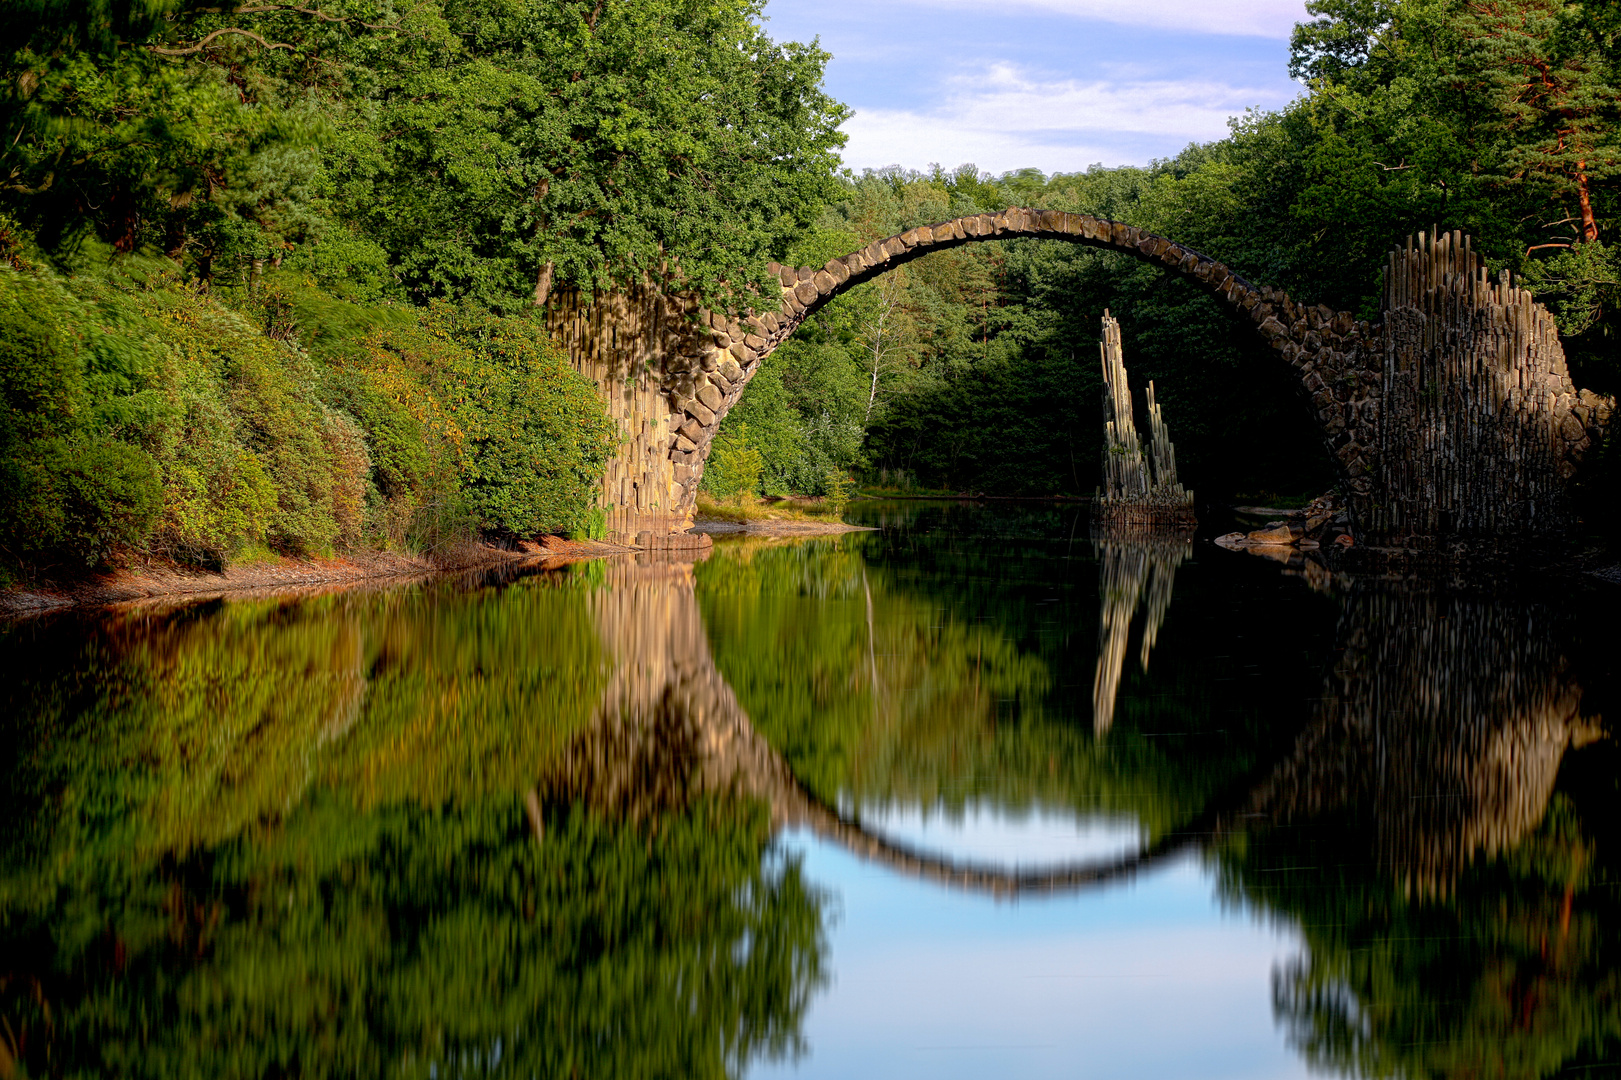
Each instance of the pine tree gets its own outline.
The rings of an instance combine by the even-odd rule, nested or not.
[[[1594,184],[1621,171],[1621,138],[1617,137],[1616,119],[1621,113],[1621,87],[1588,41],[1570,31],[1569,8],[1565,0],[1471,0],[1460,9],[1457,26],[1465,43],[1456,80],[1485,88],[1507,139],[1501,162],[1502,172],[1517,181],[1549,184],[1557,199],[1575,198],[1575,212],[1550,225],[1577,224],[1576,242],[1597,242],[1598,227],[1593,205]],[[1539,246],[1568,248],[1567,242]]]

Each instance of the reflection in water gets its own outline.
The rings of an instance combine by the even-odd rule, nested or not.
[[[1294,1044],[1314,1067],[1352,1076],[1542,1076],[1615,1067],[1621,1015],[1614,853],[1595,833],[1613,829],[1616,765],[1613,750],[1601,756],[1600,784],[1560,771],[1569,751],[1600,736],[1597,719],[1585,716],[1557,617],[1546,605],[1509,598],[1455,595],[1419,587],[1359,582],[1343,602],[1340,657],[1328,675],[1322,706],[1291,754],[1251,796],[1248,836],[1220,844],[1223,889],[1303,927],[1308,950],[1274,975],[1274,1005]]]
[[[1146,609],[1138,663],[1145,672],[1172,597],[1176,568],[1192,556],[1191,534],[1144,534],[1139,537],[1116,536],[1094,538],[1093,547],[1098,562],[1100,607],[1098,658],[1093,690],[1093,730],[1101,736],[1111,728],[1133,618],[1140,605]]]
[[[539,776],[571,774],[564,756],[628,685],[613,649],[627,644],[599,567],[584,572],[282,602],[242,601],[154,613],[14,625],[3,630],[5,812],[0,852],[0,1073],[147,1076],[371,1075],[740,1076],[750,1061],[794,1054],[808,1000],[823,981],[825,899],[771,843],[769,817],[750,800],[688,793],[634,796],[635,821],[548,793],[540,843],[522,797]]]
[[[1581,693],[1553,633],[1551,612],[1539,605],[1370,582],[1354,587],[1342,604],[1339,657],[1328,676],[1320,710],[1290,756],[1252,797],[1250,811],[1283,826],[1338,813],[1360,814],[1368,824],[1364,834],[1374,864],[1406,887],[1422,892],[1442,891],[1477,854],[1492,856],[1511,848],[1543,819],[1565,751],[1599,736],[1597,724],[1580,713]]]
[[[1189,544],[1096,543],[1093,561],[1070,555],[1069,524],[1027,508],[983,533],[906,531],[798,544],[729,543],[697,566],[632,558],[508,580],[495,575],[394,590],[58,619],[0,627],[0,1055],[20,1059],[27,1075],[371,1073],[733,1077],[803,1050],[806,1018],[835,995],[825,893],[774,834],[801,829],[880,870],[999,897],[1067,889],[1082,923],[1113,893],[1089,891],[1188,852],[1168,872],[1137,878],[1144,939],[1163,930],[1148,902],[1170,876],[1214,873],[1221,896],[1299,930],[1303,952],[1274,970],[1272,1006],[1307,1064],[1352,1076],[1540,1076],[1613,1064],[1621,1022],[1621,898],[1616,891],[1617,756],[1587,714],[1567,617],[1546,603],[1373,582],[1332,582],[1332,600],[1252,559],[1207,565]],[[1032,956],[1046,949],[1031,905],[986,905]],[[1122,681],[1130,622],[1145,609],[1140,659],[1157,656],[1152,679]],[[1166,1017],[1123,1018],[1120,1039],[1166,1038]],[[905,1009],[889,1001],[888,1038],[910,1038]],[[943,935],[931,947],[965,957],[983,943]],[[1174,580],[1179,616],[1165,623]]]

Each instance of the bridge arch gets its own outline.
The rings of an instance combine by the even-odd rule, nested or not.
[[[579,368],[596,380],[627,438],[605,479],[602,507],[609,537],[641,546],[665,546],[690,527],[698,488],[720,421],[736,405],[764,359],[822,306],[850,289],[928,253],[972,243],[1021,238],[1056,240],[1127,254],[1195,282],[1251,325],[1296,375],[1349,499],[1358,532],[1379,540],[1457,535],[1493,537],[1558,532],[1566,526],[1562,487],[1607,423],[1614,400],[1575,390],[1551,314],[1506,280],[1494,284],[1461,232],[1425,238],[1391,255],[1386,275],[1384,319],[1375,325],[1322,305],[1302,306],[1280,289],[1252,284],[1223,263],[1175,241],[1126,224],[1075,212],[1012,208],[909,229],[817,267],[770,266],[780,290],[738,318],[701,308],[689,299],[639,289],[594,301],[564,293],[548,309],[548,328],[562,340]]]

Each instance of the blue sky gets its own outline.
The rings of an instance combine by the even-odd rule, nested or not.
[[[857,112],[847,124],[846,164],[858,170],[896,164],[911,168],[972,162],[992,174],[1032,165],[1046,173],[1079,171],[1091,164],[1140,164],[1175,154],[1191,142],[1222,138],[1229,118],[1250,107],[1279,108],[1302,90],[1286,76],[1288,34],[1295,22],[1307,19],[1303,0],[1023,0],[990,4],[965,0],[768,0],[766,31],[777,40],[820,40],[834,58],[827,69],[827,89]]]

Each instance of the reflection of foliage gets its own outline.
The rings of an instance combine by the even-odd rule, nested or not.
[[[429,805],[524,787],[587,719],[602,682],[596,640],[580,590],[537,576],[503,589],[453,595],[447,586],[376,594],[343,594],[295,602],[238,602],[187,608],[166,616],[138,613],[110,616],[99,625],[17,625],[0,636],[20,764],[8,780],[16,796],[52,797],[61,822],[59,838],[82,827],[85,842],[160,855],[212,844],[291,810],[309,787],[333,782],[350,786],[363,806],[410,797]]]
[[[597,707],[605,673],[585,575],[524,577],[504,588],[437,586],[289,602],[242,602],[10,626],[0,636],[0,684],[6,720],[0,739],[0,1019],[27,1075],[226,1076],[479,1072],[544,1076],[738,1076],[751,1059],[798,1052],[801,1018],[823,976],[822,900],[793,861],[772,854],[763,807],[703,800],[629,827],[560,803],[545,810],[542,842],[534,837],[523,797]]]
[[[761,857],[769,830],[765,813],[705,804],[644,830],[612,826],[580,813],[564,814],[537,845],[517,799],[481,800],[452,814],[405,806],[363,814],[344,802],[313,799],[279,827],[159,869],[109,859],[7,884],[0,947],[20,991],[37,983],[50,1012],[50,1027],[34,1026],[23,1055],[30,1072],[138,1076],[356,1075],[394,1071],[407,1076],[462,1074],[616,1077],[738,1075],[751,1058],[794,1053],[805,1008],[821,979],[820,896],[803,881],[797,861]],[[24,1015],[23,994],[0,990],[10,1015]]]
[[[1368,1077],[1550,1076],[1585,1063],[1612,1062],[1621,1037],[1621,914],[1615,905],[1612,825],[1616,787],[1613,748],[1597,747],[1577,753],[1573,768],[1604,777],[1597,798],[1588,783],[1563,783],[1540,826],[1513,848],[1462,871],[1445,896],[1404,890],[1384,867],[1349,855],[1366,847],[1366,822],[1348,815],[1320,821],[1311,829],[1278,829],[1227,842],[1218,853],[1224,893],[1299,924],[1308,952],[1275,975],[1274,1006],[1296,1045],[1315,1068]]]
[[[959,808],[982,797],[1013,809],[1042,805],[1131,814],[1152,838],[1191,821],[1223,790],[1258,767],[1287,728],[1235,682],[1204,636],[1182,636],[1183,623],[1172,617],[1156,648],[1154,678],[1133,671],[1123,680],[1115,728],[1105,740],[1093,737],[1090,698],[1097,655],[1097,565],[1046,539],[1067,530],[1069,509],[941,510],[856,503],[851,518],[891,524],[883,534],[798,544],[722,544],[698,570],[699,595],[716,662],[755,725],[817,798],[869,806],[894,801]],[[1255,594],[1204,599],[1223,608],[1223,626],[1273,626],[1283,617],[1301,628],[1286,648],[1271,643],[1256,671],[1274,689],[1298,683],[1304,697],[1328,622],[1256,607]],[[1197,574],[1178,578],[1178,589],[1201,589]]]

